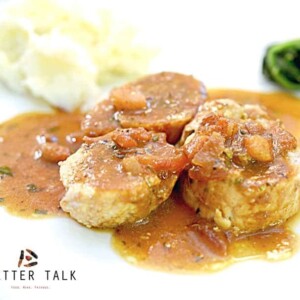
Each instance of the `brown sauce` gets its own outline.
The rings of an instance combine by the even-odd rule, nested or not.
[[[70,146],[74,152],[79,145],[67,143],[66,136],[71,133],[79,130],[80,124],[81,116],[77,114],[67,114],[58,112],[54,114],[38,114],[34,113],[21,115],[14,118],[0,125],[0,167],[5,166],[11,168],[12,176],[0,175],[0,205],[5,206],[10,213],[25,216],[50,215],[59,215],[63,213],[59,206],[59,202],[64,193],[64,188],[59,177],[59,168],[58,164],[48,162],[38,157],[39,145],[37,141],[37,137],[47,134],[56,139],[60,144]]]
[[[121,226],[115,230],[113,237],[113,244],[118,253],[131,262],[141,266],[168,271],[191,272],[218,270],[236,261],[250,258],[283,259],[293,254],[297,247],[297,237],[289,228],[289,224],[254,234],[236,237],[228,232],[221,232],[211,223],[204,221],[183,202],[175,190],[172,197],[162,205],[146,219],[136,224]],[[28,114],[22,115],[0,125],[0,167],[7,166],[12,170],[12,176],[0,175],[0,205],[5,206],[9,212],[22,216],[55,215],[62,215],[59,203],[64,193],[64,189],[59,179],[59,168],[57,164],[48,162],[34,156],[39,146],[36,139],[40,135],[47,134],[54,135],[61,145],[67,145],[72,151],[76,151],[80,143],[70,143],[67,137],[70,133],[78,131],[81,115],[58,112],[52,115],[40,114]],[[300,140],[300,101],[289,95],[280,93],[264,94],[244,91],[226,90],[210,90],[209,94],[211,99],[222,98],[231,98],[243,103],[260,103],[267,107],[285,123],[287,129]]]
[[[164,203],[146,219],[142,222],[137,224],[121,226],[115,230],[113,237],[113,244],[116,250],[129,262],[143,267],[167,271],[184,272],[214,271],[219,270],[237,261],[253,258],[267,259],[272,261],[289,257],[295,252],[298,246],[298,239],[289,227],[289,222],[283,226],[277,226],[261,232],[236,237],[229,232],[222,232],[213,224],[202,219],[181,200],[179,194],[174,192],[172,197]],[[258,103],[264,105],[272,111],[278,118],[282,119],[287,129],[300,140],[300,100],[287,94],[279,93],[265,94],[245,91],[231,90],[209,90],[210,99],[230,98],[242,103]]]
[[[236,237],[227,232],[222,232],[212,223],[202,219],[180,199],[179,195],[174,193],[172,197],[164,203],[146,219],[139,224],[121,226],[115,230],[113,237],[113,245],[122,256],[129,262],[143,267],[167,271],[184,272],[214,271],[219,270],[232,263],[241,260],[252,258],[262,258],[272,260],[289,257],[294,252],[297,245],[297,240],[296,235],[286,227],[274,227],[266,231],[255,234]]]

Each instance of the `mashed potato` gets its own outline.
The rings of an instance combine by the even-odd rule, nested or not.
[[[151,51],[135,43],[135,33],[134,29],[113,19],[108,11],[94,10],[80,10],[60,3],[53,0],[26,0],[8,7],[0,20],[0,80],[6,84],[10,89],[19,93],[26,93],[45,100],[52,105],[68,111],[81,108],[90,101],[94,101],[101,91],[101,85],[107,84],[125,77],[132,77],[144,73],[152,55]]]

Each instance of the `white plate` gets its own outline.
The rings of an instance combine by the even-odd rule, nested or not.
[[[287,297],[298,293],[298,279],[297,272],[300,266],[300,253],[285,261],[274,263],[256,260],[241,262],[220,272],[208,275],[179,275],[154,272],[137,268],[128,264],[113,251],[110,245],[110,235],[90,230],[79,225],[71,219],[57,218],[42,220],[29,220],[11,216],[2,209],[0,213],[0,299],[61,299],[65,297],[76,299],[88,298],[95,299],[155,299],[184,299],[190,297],[198,299],[223,297],[230,299],[266,299]],[[157,1],[120,1],[104,2],[103,5],[112,6],[115,12],[130,20],[140,28],[142,33],[140,38],[161,48],[161,53],[153,62],[151,72],[167,70],[191,74],[200,79],[209,87],[217,87],[253,89],[261,91],[275,89],[270,85],[266,84],[261,75],[261,60],[266,47],[275,42],[299,37],[299,10],[296,5],[296,1],[267,1],[258,3],[239,1]],[[2,270],[16,270],[20,249],[31,248],[39,254],[39,265],[35,268],[36,278],[35,282],[25,281],[4,281]],[[4,120],[24,111],[48,109],[45,106],[27,101],[20,96],[11,93],[2,87],[0,95],[0,119]],[[44,270],[71,270],[76,270],[76,281],[45,281]],[[12,285],[49,286],[50,290],[13,290]],[[95,5],[94,1],[85,1],[85,5]]]

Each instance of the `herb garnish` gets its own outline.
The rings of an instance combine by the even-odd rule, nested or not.
[[[8,167],[6,166],[1,166],[0,169],[0,174],[9,176],[13,176],[12,170]]]
[[[52,127],[47,129],[47,132],[51,133],[54,132],[58,131],[60,128],[59,126],[54,126]]]
[[[159,139],[160,138],[156,135],[155,134],[152,138],[153,143],[154,142],[157,142]]]
[[[38,192],[39,190],[39,188],[34,184],[28,184],[27,183],[26,188],[29,192]]]
[[[46,210],[35,209],[34,214],[45,215],[49,212]]]

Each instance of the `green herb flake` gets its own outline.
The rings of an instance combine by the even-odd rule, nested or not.
[[[59,126],[54,126],[52,127],[47,129],[48,132],[51,133],[58,131],[60,128]]]
[[[5,198],[1,197],[0,198],[0,203],[3,202],[4,202]]]
[[[266,190],[266,185],[263,185],[259,187],[259,190],[262,192]]]
[[[145,176],[144,180],[145,180],[146,183],[149,188],[153,187],[154,184],[155,186],[155,182],[153,181],[156,181],[152,179],[154,178],[150,176]]]
[[[243,114],[242,112],[241,119],[244,120],[248,118],[248,114],[244,112]]]
[[[32,192],[30,193],[38,192],[39,191],[38,187],[34,184],[27,184],[26,187],[27,191]]]
[[[48,213],[48,211],[46,210],[35,209],[34,214],[41,215],[47,215]]]
[[[159,139],[160,138],[156,135],[152,137],[152,141],[155,142],[157,142]]]
[[[244,181],[243,180],[242,178],[238,178],[236,179],[235,180],[235,184],[240,184]]]
[[[13,176],[12,170],[8,167],[6,166],[1,166],[0,169],[0,174],[9,176]]]
[[[225,148],[224,152],[226,156],[230,159],[234,158],[233,157],[233,151],[231,149],[227,148]]]

